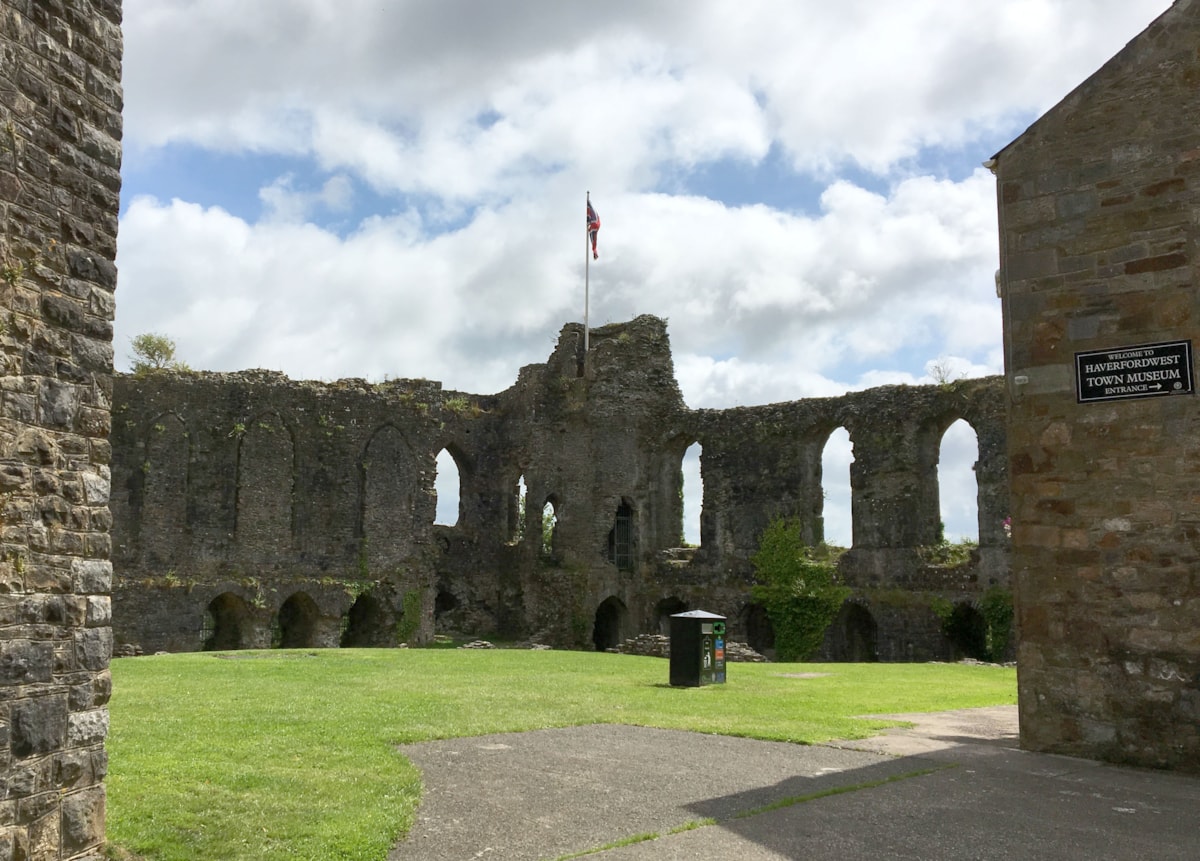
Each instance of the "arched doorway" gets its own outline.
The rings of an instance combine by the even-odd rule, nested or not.
[[[201,633],[202,650],[207,651],[237,650],[243,648],[249,639],[250,613],[248,606],[239,596],[227,592],[216,597],[207,606]]]
[[[622,642],[627,616],[627,608],[621,600],[613,596],[608,598],[600,604],[596,611],[593,632],[593,643],[597,651],[601,651],[618,646]]]
[[[740,614],[742,627],[746,633],[747,645],[759,653],[765,654],[770,650],[774,650],[774,631],[766,610],[761,604],[752,603],[745,606]]]
[[[659,634],[670,636],[670,616],[688,611],[688,605],[676,596],[671,596],[658,601],[655,607],[655,626]]]
[[[851,662],[873,662],[878,660],[877,647],[877,624],[869,610],[863,605],[848,601],[842,608],[835,626],[841,632],[844,639],[843,650],[844,660]]]
[[[339,645],[344,648],[385,646],[393,644],[394,639],[388,613],[383,603],[370,591],[359,596],[347,612],[345,626]]]
[[[278,615],[278,648],[310,648],[316,646],[316,635],[319,610],[312,598],[303,592],[298,592],[289,597],[280,608]]]
[[[962,602],[955,605],[949,617],[944,624],[944,631],[951,645],[953,659],[965,658],[983,661],[989,660],[986,638],[986,623],[980,611],[968,602]]]

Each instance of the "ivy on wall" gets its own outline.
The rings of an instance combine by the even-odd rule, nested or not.
[[[794,518],[777,518],[764,530],[758,549],[751,558],[759,583],[752,587],[752,594],[765,608],[774,630],[777,659],[784,662],[805,660],[815,653],[823,641],[825,632],[852,591],[837,581],[836,556],[826,547],[811,548],[802,541],[800,521]]]

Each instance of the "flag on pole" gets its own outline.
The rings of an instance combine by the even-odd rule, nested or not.
[[[593,259],[598,259],[597,244],[597,235],[601,225],[600,220],[589,200],[587,203],[587,234],[590,239],[593,253]]]

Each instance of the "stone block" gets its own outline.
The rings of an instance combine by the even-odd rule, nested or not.
[[[111,657],[113,639],[111,627],[100,627],[79,630],[75,631],[76,657],[77,666],[90,670],[101,671],[108,668]]]
[[[106,594],[111,590],[112,578],[112,563],[106,559],[73,559],[72,564],[72,570],[74,591],[78,594],[87,595]]]
[[[62,848],[65,855],[75,855],[101,843],[104,839],[105,821],[105,792],[102,785],[69,794],[62,799]]]
[[[100,708],[89,711],[69,715],[69,723],[67,741],[73,747],[80,747],[102,743],[107,734],[109,723],[109,717],[107,708]]]
[[[36,683],[47,683],[52,681],[53,659],[53,647],[51,643],[22,639],[0,640],[0,686],[17,685]]]
[[[10,748],[14,757],[19,759],[31,756],[52,753],[61,749],[66,742],[68,726],[67,695],[63,694],[50,695],[19,700],[12,706],[10,722]]]

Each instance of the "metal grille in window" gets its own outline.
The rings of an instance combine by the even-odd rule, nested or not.
[[[633,570],[633,537],[632,508],[623,502],[617,511],[613,529],[612,560],[619,570]]]
[[[211,610],[206,610],[203,617],[200,632],[201,649],[205,648],[212,639],[215,633],[216,627],[215,616]]]

